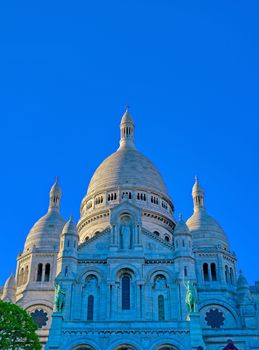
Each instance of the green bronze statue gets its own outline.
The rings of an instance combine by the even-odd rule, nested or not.
[[[57,283],[55,283],[55,291],[54,308],[54,312],[62,312],[64,308],[65,302],[65,296],[66,294],[65,289],[62,288],[61,284]]]
[[[188,281],[185,283],[184,281],[184,284],[186,288],[186,296],[185,301],[188,307],[189,313],[196,312],[197,312],[197,308],[198,300],[196,288],[192,282]]]

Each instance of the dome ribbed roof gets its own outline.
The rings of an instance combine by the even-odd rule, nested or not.
[[[77,227],[72,218],[72,217],[71,215],[69,221],[65,224],[62,231],[62,235],[67,235],[65,234],[74,235],[78,235],[77,231]]]
[[[90,182],[87,193],[88,195],[94,192],[123,186],[125,187],[146,188],[167,195],[167,189],[159,172],[152,162],[147,158],[135,149],[126,147],[123,147],[104,160],[95,172]]]
[[[65,221],[60,214],[60,200],[62,193],[60,187],[58,183],[58,177],[55,182],[50,191],[50,195],[49,208],[47,214],[38,220],[31,229],[27,237],[24,248],[24,251],[26,251],[34,246],[37,248],[43,249],[54,250],[58,249],[60,240],[60,235],[64,225]]]
[[[59,246],[60,237],[65,221],[59,213],[59,212],[53,210],[49,212],[37,221],[31,229],[28,235],[25,243],[24,250],[31,248],[35,245],[37,247],[35,248],[52,249],[55,247],[57,250]]]
[[[182,216],[180,215],[179,221],[177,223],[174,229],[174,236],[181,235],[189,235],[191,234],[189,229],[185,222],[182,220]]]
[[[209,215],[207,213],[205,209],[200,209],[194,211],[193,215],[188,219],[186,223],[193,236],[193,245],[196,246],[198,245],[203,247],[208,246],[217,246],[222,243],[228,246],[228,240],[223,230],[217,221]]]

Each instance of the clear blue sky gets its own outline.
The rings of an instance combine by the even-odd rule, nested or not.
[[[0,64],[1,168],[0,177],[1,199],[1,223],[0,286],[15,268],[17,252],[22,251],[26,236],[34,222],[46,212],[48,205],[48,192],[57,174],[63,190],[62,213],[66,219],[72,213],[78,220],[80,203],[85,193],[92,174],[100,162],[118,147],[119,124],[126,102],[131,106],[131,113],[136,123],[136,141],[138,149],[154,161],[163,176],[176,208],[176,217],[181,211],[186,220],[192,213],[191,189],[197,173],[206,193],[207,211],[221,223],[229,237],[232,249],[237,253],[239,263],[250,283],[259,278],[259,235],[258,222],[259,206],[258,123],[259,109],[258,89],[259,81],[259,1],[194,1],[154,0],[82,1],[12,1],[0,2]]]

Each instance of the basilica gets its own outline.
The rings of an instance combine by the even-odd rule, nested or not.
[[[80,207],[80,219],[76,224],[72,217],[66,222],[60,213],[61,189],[57,179],[50,191],[48,212],[34,224],[26,239],[23,252],[18,255],[16,274],[10,276],[0,291],[0,299],[21,305],[30,314],[38,326],[38,334],[45,350],[211,350],[235,349],[242,350],[259,349],[259,281],[250,287],[242,271],[237,271],[237,258],[222,227],[207,211],[203,189],[197,177],[192,189],[193,215],[186,221],[180,216],[178,220],[174,216],[174,205],[168,193],[163,179],[154,164],[136,149],[134,138],[135,124],[127,108],[120,122],[120,142],[118,150],[102,162],[93,175]]]

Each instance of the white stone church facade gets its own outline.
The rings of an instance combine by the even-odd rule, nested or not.
[[[242,273],[237,273],[237,259],[222,228],[206,211],[203,191],[197,178],[192,190],[194,209],[193,215],[185,223],[181,217],[176,223],[174,216],[174,206],[161,176],[155,166],[147,158],[137,151],[134,142],[134,123],[127,109],[120,123],[120,146],[118,150],[102,162],[94,174],[80,208],[80,219],[76,226],[71,217],[67,224],[60,214],[61,190],[57,180],[50,192],[50,202],[47,214],[37,221],[28,234],[22,254],[18,254],[16,275],[9,278],[0,292],[1,299],[19,304],[31,314],[39,327],[38,333],[45,348],[51,350],[178,350],[203,349],[211,350],[236,349],[242,350],[259,349],[259,281],[251,288]],[[196,287],[198,298],[197,310],[190,314],[185,301],[187,280]],[[61,286],[66,294],[63,308],[53,313],[54,303],[54,281]]]

